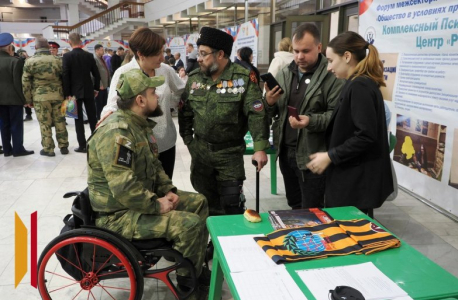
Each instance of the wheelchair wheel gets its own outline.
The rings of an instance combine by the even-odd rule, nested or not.
[[[143,273],[137,260],[131,249],[117,238],[102,231],[94,229],[75,229],[60,235],[48,244],[42,253],[38,265],[38,286],[41,297],[46,300],[85,299],[117,299],[140,300],[143,294],[144,282]],[[73,256],[63,257],[63,250],[72,250]],[[67,269],[62,268],[62,261]],[[69,267],[72,272],[68,272]]]

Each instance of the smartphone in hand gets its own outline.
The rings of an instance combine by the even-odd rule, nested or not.
[[[294,117],[296,120],[300,121],[300,119],[296,108],[291,106],[288,106],[288,111],[290,116]]]
[[[280,89],[280,94],[283,94],[284,92],[282,88],[278,83],[275,78],[271,73],[261,74],[260,76],[263,81],[267,83],[267,85],[271,91],[276,86],[278,85]]]

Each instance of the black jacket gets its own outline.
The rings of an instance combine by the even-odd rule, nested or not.
[[[377,208],[381,206],[385,200],[393,191],[393,183],[389,153],[387,130],[383,98],[379,88],[373,80],[365,77],[358,77],[353,80],[348,80],[342,90],[339,102],[334,111],[326,132],[326,142],[329,156],[332,162],[326,172],[326,186],[325,203],[326,207],[355,206],[360,209]]]
[[[113,76],[113,75],[117,69],[121,66],[122,62],[122,58],[115,53],[114,53],[111,58],[110,60],[111,68],[111,76]]]
[[[180,58],[177,62],[176,60],[175,67],[176,71],[177,70],[181,67],[184,67],[184,64],[182,60]]]
[[[187,66],[185,72],[186,70],[186,74],[188,74],[195,69],[199,68],[199,63],[198,65],[197,59],[189,58],[188,58],[187,62]]]
[[[0,105],[24,105],[26,102],[25,98],[23,94],[22,85],[22,80],[21,82],[23,72],[24,60],[16,57],[11,56],[7,53],[0,50]]]
[[[63,81],[64,97],[74,96],[78,99],[87,98],[94,98],[94,90],[99,90],[100,86],[100,76],[93,55],[79,48],[74,48],[73,50],[63,55]],[[91,73],[94,79],[94,83],[91,78]]]

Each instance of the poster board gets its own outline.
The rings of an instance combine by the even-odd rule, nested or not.
[[[445,0],[428,1],[416,0],[403,1],[399,0],[362,0],[359,7],[359,33],[370,43],[376,46],[384,63],[384,73],[387,87],[382,89],[382,93],[392,112],[391,132],[395,133],[398,141],[394,151],[393,158],[399,184],[453,214],[458,216],[458,137],[458,96],[455,75],[458,64],[458,22],[456,16],[458,4]]]

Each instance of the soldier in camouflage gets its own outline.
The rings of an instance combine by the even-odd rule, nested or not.
[[[62,60],[50,54],[48,42],[45,38],[36,38],[36,54],[26,60],[22,77],[22,82],[24,95],[28,104],[33,104],[39,124],[42,138],[41,143],[43,148],[39,153],[44,156],[55,156],[54,150],[55,144],[52,135],[51,125],[55,124],[57,142],[62,154],[68,154],[68,136],[65,121],[62,117],[61,110],[61,106],[64,99],[62,84]]]
[[[205,224],[208,213],[207,201],[203,195],[189,192],[179,191],[165,173],[158,158],[158,149],[152,131],[156,123],[147,117],[161,116],[162,112],[157,103],[156,87],[164,83],[164,76],[148,78],[140,69],[134,69],[121,75],[117,88],[119,98],[117,104],[119,109],[102,122],[88,141],[88,183],[91,205],[96,214],[96,225],[116,232],[128,239],[142,239],[165,238],[173,242],[174,248],[192,261],[198,275],[203,273],[202,268],[208,235]],[[177,274],[178,283],[185,286],[189,275],[182,271]],[[207,275],[200,275],[199,282],[203,285],[209,286],[208,269]],[[200,299],[197,290],[190,299]]]
[[[195,189],[206,196],[209,203],[210,215],[243,213],[245,200],[242,189],[245,174],[243,156],[245,149],[244,137],[249,129],[253,139],[255,152],[252,159],[257,161],[259,171],[267,162],[267,157],[265,151],[269,146],[268,138],[269,134],[265,109],[265,104],[255,76],[248,70],[236,64],[231,63],[229,59],[232,49],[233,37],[224,32],[214,28],[202,27],[198,41],[197,39],[199,68],[190,73],[180,106],[179,117],[180,134],[188,148],[192,158],[191,167],[191,181]]]

